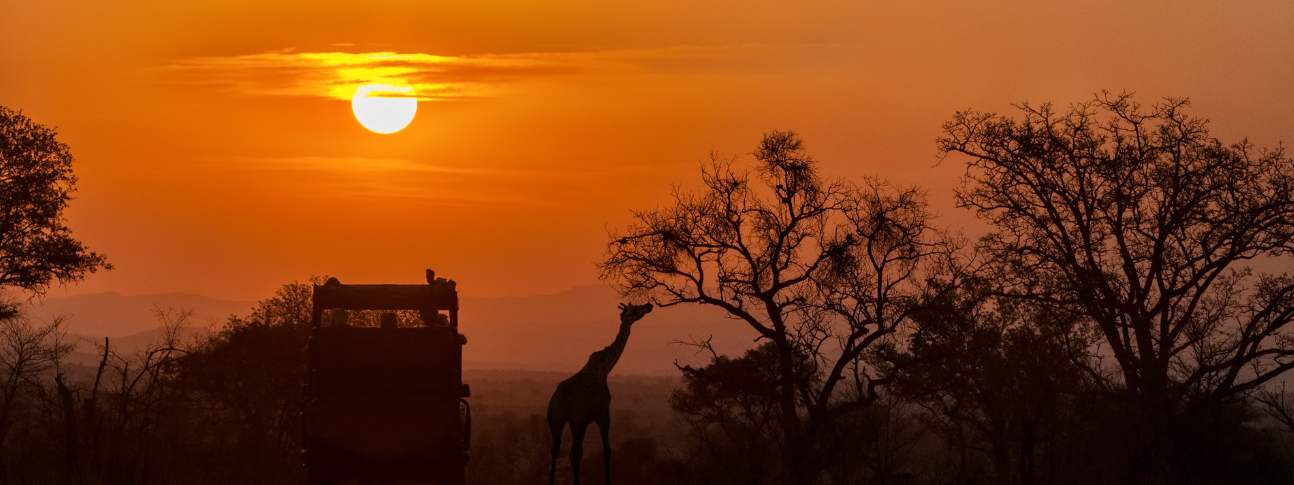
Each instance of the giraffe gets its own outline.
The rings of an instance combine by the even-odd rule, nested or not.
[[[563,428],[569,423],[572,433],[572,444],[569,457],[574,474],[574,484],[579,485],[583,441],[587,427],[591,423],[597,423],[601,435],[605,461],[606,485],[610,485],[610,458],[611,452],[609,438],[610,414],[609,409],[611,396],[607,384],[608,374],[616,364],[626,345],[632,324],[654,309],[651,304],[635,305],[621,303],[619,307],[621,311],[619,331],[614,341],[604,349],[591,354],[587,363],[579,372],[559,384],[550,401],[547,413],[547,418],[552,436],[552,464],[550,474],[550,485],[555,482],[556,466],[560,451]]]

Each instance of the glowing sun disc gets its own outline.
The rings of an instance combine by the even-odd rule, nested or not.
[[[368,96],[373,92],[406,92],[410,88],[400,88],[361,86],[352,99],[352,108],[355,116],[359,123],[367,129],[380,134],[389,134],[399,131],[407,126],[415,116],[417,108],[417,99],[410,97],[390,97]]]

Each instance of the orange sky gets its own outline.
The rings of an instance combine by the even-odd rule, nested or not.
[[[959,109],[1007,110],[1011,102],[1082,102],[1101,89],[1137,91],[1145,103],[1164,95],[1191,97],[1196,115],[1211,118],[1214,134],[1229,142],[1245,136],[1266,147],[1294,136],[1294,2],[945,2],[582,1],[358,2],[183,1],[0,1],[0,102],[58,130],[77,158],[78,194],[67,215],[75,236],[118,266],[50,296],[112,290],[127,294],[188,292],[229,299],[262,299],[283,283],[325,273],[349,282],[420,282],[424,266],[457,280],[464,295],[489,296],[549,293],[597,281],[593,263],[602,256],[607,230],[625,226],[631,209],[666,203],[671,184],[696,185],[698,164],[712,149],[729,156],[748,153],[765,130],[790,128],[801,133],[827,173],[845,176],[876,175],[926,187],[945,225],[969,228],[967,215],[951,206],[951,191],[963,167],[954,159],[937,166],[934,141],[941,123]],[[412,125],[393,135],[371,133],[355,122],[347,95],[359,83],[395,77],[415,85],[422,100]]]

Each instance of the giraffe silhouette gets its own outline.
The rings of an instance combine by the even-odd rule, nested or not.
[[[553,440],[550,485],[555,482],[556,466],[560,451],[563,428],[569,423],[572,433],[572,444],[569,457],[574,475],[574,484],[578,485],[580,481],[580,465],[586,428],[591,423],[597,423],[601,435],[605,459],[606,485],[611,481],[609,429],[610,425],[610,393],[607,384],[608,374],[616,364],[626,345],[632,324],[654,309],[651,304],[638,305],[620,304],[620,328],[615,340],[607,347],[591,354],[587,363],[579,372],[559,384],[550,401],[547,413],[547,418]]]

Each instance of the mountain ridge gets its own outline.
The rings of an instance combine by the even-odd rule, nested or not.
[[[548,294],[498,297],[463,297],[460,301],[460,330],[470,341],[464,349],[464,368],[474,370],[526,370],[571,373],[583,366],[590,353],[602,349],[615,338],[619,325],[617,305],[622,301],[613,289],[599,285],[583,285]],[[171,293],[125,296],[112,291],[47,300],[32,309],[32,316],[47,320],[60,315],[69,316],[66,331],[79,342],[76,359],[90,361],[106,336],[116,351],[136,351],[161,338],[161,324],[154,313],[159,308],[187,308],[195,312],[185,337],[218,331],[229,315],[247,315],[257,302],[221,300],[187,293]],[[755,332],[746,325],[727,318],[718,309],[690,305],[658,308],[634,325],[627,350],[615,370],[615,375],[678,375],[674,363],[697,365],[707,363],[710,356],[679,342],[709,338],[719,354],[737,355],[754,345]]]

